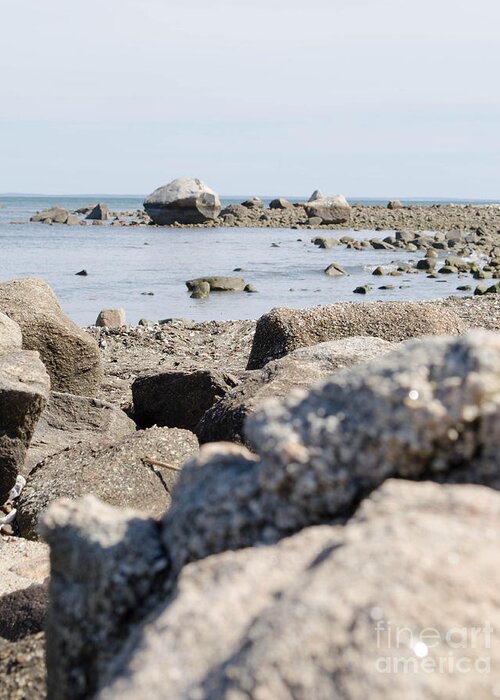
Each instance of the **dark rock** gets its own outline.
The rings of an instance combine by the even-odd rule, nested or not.
[[[287,199],[283,198],[279,198],[271,201],[269,205],[270,210],[271,209],[293,209],[293,206]]]
[[[194,430],[204,413],[221,397],[236,385],[236,379],[222,372],[207,370],[196,370],[191,372],[185,371],[169,371],[136,379],[132,385],[134,417],[138,425],[142,427],[148,427],[153,425],[183,428]]]
[[[0,637],[12,641],[16,641],[30,635],[43,631],[48,603],[48,583],[34,585],[6,594],[0,598]]]
[[[86,217],[89,220],[98,220],[103,221],[108,220],[109,216],[109,208],[107,204],[103,203],[98,203]]]

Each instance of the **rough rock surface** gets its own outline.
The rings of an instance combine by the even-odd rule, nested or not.
[[[105,309],[101,310],[96,320],[96,327],[119,328],[126,325],[126,315],[124,309],[120,308],[121,309]]]
[[[390,481],[364,503],[347,527],[320,526],[307,529],[275,546],[224,553],[183,569],[172,599],[134,636],[125,651],[113,663],[98,700],[132,700],[140,696],[159,700],[167,687],[172,698],[260,698],[278,700],[328,700],[339,697],[355,700],[368,697],[384,700],[437,698],[455,700],[489,696],[500,680],[500,646],[496,629],[500,622],[496,584],[496,542],[500,534],[500,495],[487,489],[473,486],[458,487]],[[457,630],[466,630],[469,635],[472,628],[478,629],[475,644],[457,637]],[[467,658],[469,673],[461,674],[452,663]],[[396,672],[402,656],[414,672]],[[436,672],[428,673],[429,665],[434,663]],[[445,672],[438,672],[440,663],[445,663]],[[210,606],[205,602],[210,590]]]
[[[19,350],[13,352],[0,354],[0,506],[7,499],[10,489],[14,486],[18,473],[22,469],[27,449],[37,422],[47,402],[50,388],[50,380],[37,352]]]
[[[46,544],[39,542],[33,542],[19,537],[4,537],[0,535],[0,597],[25,588],[33,584],[41,584],[49,574],[49,550]]]
[[[281,402],[271,400],[246,420],[245,437],[260,456],[260,461],[242,454],[239,464],[224,455],[224,450],[215,443],[211,453],[204,452],[186,464],[178,482],[172,505],[165,517],[164,536],[176,572],[187,562],[213,553],[258,542],[271,542],[309,525],[348,516],[360,499],[389,477],[481,483],[500,488],[497,453],[500,440],[500,334],[476,331],[460,337],[439,337],[414,340],[381,357],[335,373],[330,379],[307,392],[298,392]]]
[[[339,338],[362,335],[379,337],[392,342],[405,340],[412,337],[433,334],[447,334],[460,333],[465,329],[459,318],[453,311],[435,307],[431,302],[373,302],[371,303],[343,303],[298,310],[286,308],[275,308],[258,320],[247,369],[259,369],[271,360],[280,358],[297,348]]]
[[[57,392],[51,392],[48,403],[37,424],[29,447],[26,456],[23,473],[28,473],[37,464],[44,459],[61,451],[77,443],[86,442],[113,442],[136,431],[136,425],[122,410],[109,403],[98,399]]]
[[[12,641],[16,641],[30,635],[43,631],[48,603],[48,582],[41,584],[33,584],[29,586],[4,595],[0,597],[0,637]]]
[[[19,325],[4,314],[0,312],[0,354],[14,350],[20,350],[22,347],[22,334]]]
[[[0,667],[1,689],[2,695],[9,700],[46,700],[45,644],[43,632],[26,637],[18,642],[11,642],[0,639]]]
[[[63,312],[54,293],[46,283],[38,279],[26,278],[0,283],[0,310],[19,324],[23,335],[23,347],[29,350],[38,350],[50,376],[52,388],[56,390],[85,395],[93,395],[102,381],[102,370],[99,350],[95,342],[67,316]]]
[[[155,428],[130,435],[111,445],[82,443],[75,445],[41,462],[30,474],[25,487],[18,501],[18,525],[22,536],[36,540],[39,516],[53,500],[62,497],[75,499],[86,494],[96,495],[106,503],[122,507],[133,507],[158,518],[170,504],[170,491],[178,476],[178,471],[183,462],[198,450],[198,441],[192,433],[184,430]],[[170,468],[160,466],[155,463],[168,464]]]
[[[220,371],[198,370],[191,372],[164,372],[136,379],[132,386],[134,417],[138,425],[142,427],[149,427],[153,425],[183,428],[194,430],[203,415],[215,402],[218,398],[223,396],[237,384],[235,378]]]
[[[48,628],[49,696],[55,700],[91,697],[97,688],[97,700],[131,700],[140,697],[156,700],[166,697],[197,698],[332,699],[362,700],[369,687],[371,699],[467,700],[471,697],[488,697],[500,681],[499,644],[495,631],[500,623],[497,588],[497,541],[500,534],[500,495],[481,486],[454,486],[391,480],[365,500],[347,526],[313,526],[274,545],[222,553],[184,567],[171,594],[142,625],[122,618],[112,635],[107,616],[113,608],[120,608],[122,589],[112,585],[111,567],[135,573],[129,591],[139,606],[148,598],[139,596],[140,581],[153,598],[159,595],[157,572],[164,572],[165,559],[146,521],[116,513],[90,501],[54,507],[45,528],[52,547],[52,596],[63,605],[52,609]],[[99,655],[87,669],[82,626]],[[456,631],[478,629],[474,644],[456,636]],[[471,672],[463,674],[449,664],[466,657]],[[413,672],[387,672],[403,658]],[[76,545],[80,566],[63,554]],[[428,673],[428,663],[444,664],[445,672]],[[118,634],[131,635],[119,654]],[[70,563],[70,579],[63,580]],[[94,596],[103,603],[95,609]],[[139,535],[145,539],[141,549]]]
[[[327,342],[293,351],[281,359],[270,362],[261,369],[247,372],[240,384],[215,403],[203,416],[195,431],[201,443],[219,440],[241,442],[243,438],[243,427],[245,419],[251,414],[268,398],[284,398],[295,389],[306,389],[343,367],[347,367],[373,358],[394,349],[395,345],[379,338],[369,337],[353,337]]]
[[[167,225],[176,222],[183,224],[195,224],[202,223],[217,217],[221,210],[221,204],[218,195],[202,181],[196,178],[178,178],[167,184],[157,189],[145,199],[144,204],[145,210],[155,223],[161,225]]]
[[[160,593],[167,563],[159,537],[157,523],[132,510],[112,508],[87,495],[77,503],[65,499],[55,504],[44,518],[42,533],[51,546],[50,606],[47,624],[47,664],[49,671],[48,696],[52,700],[90,698],[105,669],[132,629],[152,608]]]

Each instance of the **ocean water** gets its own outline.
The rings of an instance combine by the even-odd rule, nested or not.
[[[202,320],[246,319],[256,318],[278,305],[298,308],[344,301],[433,299],[450,295],[464,294],[455,288],[465,282],[452,275],[442,281],[428,279],[422,274],[376,277],[371,274],[375,266],[382,265],[388,268],[420,258],[423,254],[369,249],[365,251],[346,250],[343,246],[327,250],[319,249],[310,242],[315,235],[338,235],[334,232],[317,232],[312,230],[223,228],[165,229],[154,227],[83,226],[47,225],[27,222],[36,211],[58,204],[72,210],[96,201],[106,201],[112,210],[120,211],[141,208],[143,197],[91,196],[54,197],[0,196],[0,261],[0,281],[21,277],[40,277],[49,283],[58,296],[64,310],[81,326],[92,325],[102,308],[124,307],[129,323],[136,323],[141,318],[155,320],[174,317]],[[258,293],[212,293],[208,299],[192,300],[185,285],[187,279],[211,274],[241,276],[258,289]],[[350,275],[331,279],[322,270],[333,261],[341,264]],[[354,288],[367,283],[373,284],[373,290],[365,296],[353,294]],[[342,231],[358,238],[381,236],[379,231],[354,232]],[[377,288],[384,284],[394,284],[395,290],[382,291]],[[88,270],[88,277],[75,276],[80,269]],[[242,201],[242,198],[225,198],[224,203]],[[243,268],[243,272],[232,272],[237,267]]]

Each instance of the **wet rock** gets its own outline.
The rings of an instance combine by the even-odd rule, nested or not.
[[[117,309],[105,309],[100,311],[95,324],[97,327],[118,328],[126,325],[126,319],[125,310],[121,308]]]
[[[210,291],[244,291],[246,284],[245,280],[241,278],[235,277],[211,276],[202,277],[186,281],[186,285],[190,291],[194,291],[195,288],[200,286],[201,283],[206,283],[210,286]]]
[[[343,276],[347,274],[344,268],[340,265],[336,263],[332,263],[326,267],[324,271],[326,275],[334,277],[339,276]]]
[[[159,517],[169,505],[171,490],[178,476],[181,464],[198,450],[198,441],[190,431],[162,428],[154,428],[129,435],[112,444],[100,442],[77,444],[39,463],[29,476],[25,487],[18,501],[17,523],[22,536],[31,539],[38,539],[38,519],[52,501],[62,497],[74,499],[86,494],[92,494],[111,505],[137,508],[154,517]]]
[[[103,203],[100,203],[95,205],[95,206],[86,217],[89,220],[98,220],[103,221],[108,220],[109,216],[109,208],[107,204]]]
[[[22,347],[22,334],[19,325],[6,315],[0,312],[0,354],[14,350],[20,350]]]
[[[371,292],[371,286],[369,285],[362,285],[364,286],[359,286],[354,289],[352,293],[359,294],[367,294],[370,290]]]
[[[112,404],[97,399],[56,392],[51,392],[48,403],[37,424],[25,460],[23,473],[27,474],[39,462],[77,443],[104,442],[114,442],[127,435],[135,433],[136,429],[135,423],[121,410]]]
[[[339,240],[335,238],[319,237],[315,237],[317,238],[312,239],[313,244],[318,246],[320,248],[324,249],[328,249],[339,245]]]
[[[416,268],[417,270],[421,270],[430,271],[434,270],[436,266],[436,260],[433,258],[426,257],[417,261]]]
[[[218,195],[202,181],[196,178],[178,178],[156,190],[144,200],[144,208],[155,224],[168,225],[177,222],[183,224],[197,224],[216,219],[222,209]]]
[[[38,350],[50,377],[53,390],[85,395],[91,395],[96,392],[102,380],[102,368],[99,350],[94,340],[74,323],[62,310],[54,293],[46,283],[38,279],[27,278],[0,283],[0,310],[19,324],[23,337],[23,347],[29,350]]]
[[[88,274],[87,270],[83,269],[76,273],[75,272],[75,276],[88,276]]]
[[[46,223],[47,221],[51,223],[59,223],[64,224],[67,222],[69,215],[69,211],[62,207],[53,207],[42,211],[32,216],[30,219],[31,222],[39,222]]]
[[[207,298],[209,295],[211,290],[210,285],[207,281],[201,280],[194,283],[191,288],[192,289],[191,298]]]
[[[269,361],[283,356],[299,347],[314,345],[320,342],[359,335],[376,336],[392,342],[404,340],[412,337],[431,334],[459,333],[464,331],[464,325],[453,311],[438,309],[425,302],[377,302],[360,304],[352,303],[342,303],[299,310],[284,308],[277,308],[264,315],[258,320],[247,369],[258,369]]]
[[[373,270],[372,275],[377,276],[383,276],[385,275],[385,271],[383,267],[379,266],[378,266]]]
[[[142,427],[148,427],[154,425],[183,428],[194,430],[205,412],[220,398],[236,385],[237,381],[231,376],[219,371],[207,370],[196,370],[194,371],[170,371],[143,377],[136,379],[132,386],[134,417],[138,425]]]
[[[393,344],[378,338],[366,337],[353,337],[323,343],[310,347],[297,349],[281,359],[269,363],[261,370],[247,372],[241,383],[216,402],[203,416],[195,431],[201,442],[227,441],[236,442],[244,442],[243,431],[244,421],[268,398],[284,398],[295,389],[307,389],[340,368],[352,366],[387,352],[394,348]]]
[[[14,485],[18,474],[23,467],[25,456],[37,422],[48,400],[50,380],[37,352],[19,350],[0,354],[0,505],[6,501],[10,490]]]

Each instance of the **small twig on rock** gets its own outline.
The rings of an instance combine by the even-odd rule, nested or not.
[[[143,462],[149,465],[156,466],[174,471],[180,472],[182,468],[175,466],[147,457],[141,457]]]

